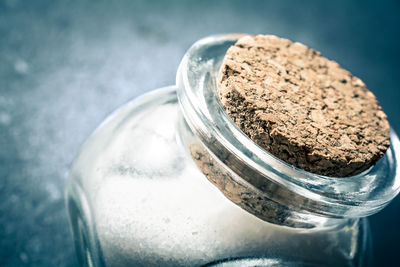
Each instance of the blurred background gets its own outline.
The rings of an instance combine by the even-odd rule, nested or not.
[[[192,43],[201,38],[212,34],[233,32],[273,34],[304,43],[339,63],[364,81],[376,95],[395,130],[400,133],[399,83],[400,67],[400,3],[395,1],[131,1],[34,1],[0,0],[0,266],[73,266],[77,264],[64,201],[64,190],[72,160],[85,140],[95,128],[110,112],[136,96],[163,86],[174,84],[176,70],[183,55]],[[388,266],[397,264],[400,236],[400,197],[397,197],[385,210],[370,218],[374,245],[374,266]]]

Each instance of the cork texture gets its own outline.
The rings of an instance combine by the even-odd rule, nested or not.
[[[237,43],[229,48],[224,58],[217,80],[218,93],[223,106],[236,125],[257,144],[280,159],[294,166],[316,174],[338,177],[343,177],[358,174],[376,163],[384,154],[390,144],[388,122],[374,95],[369,91],[361,80],[342,68],[337,63],[322,56],[316,51],[296,42],[270,35],[259,35],[241,37]]]
[[[270,199],[265,192],[256,189],[241,178],[235,178],[235,175],[211,156],[206,149],[199,144],[192,143],[188,146],[191,156],[198,167],[208,180],[213,184],[232,202],[248,212],[265,221],[276,224],[300,228],[313,228],[314,226],[308,223],[299,221],[294,213],[289,208],[278,203]],[[280,189],[276,187],[273,194],[279,194]],[[287,194],[286,197],[294,197],[293,195]],[[298,199],[300,204],[302,200]]]

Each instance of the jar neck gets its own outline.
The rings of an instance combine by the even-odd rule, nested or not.
[[[179,121],[179,128],[180,138],[185,148],[194,161],[198,168],[211,183],[215,186],[231,201],[243,209],[261,219],[268,222],[279,225],[297,228],[323,228],[347,224],[349,219],[338,217],[331,217],[310,212],[302,208],[298,205],[292,205],[278,201],[283,199],[288,200],[293,203],[298,203],[307,202],[308,200],[292,193],[284,187],[278,185],[271,182],[255,171],[244,164],[233,154],[211,137],[207,139],[207,145],[200,140],[198,136],[194,134],[184,117],[182,115]]]
[[[397,194],[400,190],[400,171],[397,166],[397,160],[400,156],[400,143],[395,133],[391,130],[391,145],[386,154],[375,166],[364,172],[352,177],[343,178],[320,176],[294,167],[278,159],[257,145],[238,128],[225,112],[217,97],[216,78],[220,65],[226,51],[237,39],[237,35],[223,35],[203,39],[193,45],[185,55],[178,70],[177,77],[178,97],[184,118],[182,127],[189,150],[191,145],[196,144],[196,150],[203,150],[200,156],[204,154],[208,157],[209,165],[218,166],[216,170],[209,171],[218,173],[221,178],[215,177],[209,179],[222,191],[220,187],[227,188],[233,187],[240,193],[230,192],[223,192],[230,200],[234,198],[241,203],[241,207],[248,210],[259,209],[252,213],[268,221],[289,226],[313,227],[340,223],[344,219],[357,218],[367,216],[377,212],[389,203]],[[288,218],[283,222],[277,222],[274,218],[282,214]],[[248,195],[261,201],[246,200]],[[245,192],[242,187],[252,188]],[[264,215],[269,212],[274,215]],[[229,183],[225,180],[235,181]]]

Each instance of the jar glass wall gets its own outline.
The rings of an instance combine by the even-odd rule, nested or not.
[[[90,266],[188,266],[217,265],[240,266],[246,265],[277,266],[283,265],[362,266],[367,264],[371,242],[367,220],[358,218],[377,211],[389,202],[399,191],[396,160],[398,142],[396,135],[392,133],[392,146],[385,157],[373,168],[362,174],[370,182],[363,186],[365,194],[358,197],[347,193],[361,187],[358,177],[351,177],[354,187],[336,194],[351,182],[322,176],[312,181],[310,174],[286,165],[263,151],[238,131],[219,105],[211,85],[222,54],[237,36],[219,36],[203,40],[194,45],[184,58],[178,72],[177,87],[169,87],[155,91],[129,103],[112,114],[88,139],[72,168],[67,193],[67,202],[80,264]],[[389,182],[376,184],[385,167]]]

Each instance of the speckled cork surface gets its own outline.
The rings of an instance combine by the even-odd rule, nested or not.
[[[322,56],[316,51],[296,42],[270,35],[244,36],[226,52],[217,80],[219,96],[226,111],[236,124],[256,143],[277,157],[299,168],[321,175],[343,177],[358,174],[376,163],[384,154],[390,144],[389,133],[389,125],[385,115],[373,94],[369,91],[361,80],[342,68],[337,63]]]
[[[311,228],[315,227],[312,223],[300,222],[296,217],[295,213],[286,206],[270,199],[274,195],[279,195],[294,199],[301,204],[304,200],[289,192],[277,187],[272,187],[267,190],[260,190],[246,182],[245,180],[236,178],[238,176],[231,171],[219,163],[212,154],[210,154],[200,143],[192,143],[188,145],[189,151],[195,163],[209,181],[215,185],[227,198],[240,207],[262,220],[279,225],[302,228]],[[265,191],[268,191],[267,195]]]

